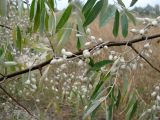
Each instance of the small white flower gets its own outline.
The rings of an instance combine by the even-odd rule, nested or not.
[[[63,48],[61,51],[62,54],[65,55],[66,50]]]
[[[96,40],[95,36],[91,36],[90,39],[91,37],[91,41],[95,41]]]
[[[158,94],[156,99],[159,101],[160,101],[160,96]]]
[[[155,97],[157,93],[155,91],[150,94],[152,95],[150,96]]]
[[[78,65],[78,66],[82,66],[84,64],[83,60],[79,60]]]
[[[156,19],[160,22],[160,17],[159,15]]]
[[[81,37],[83,35],[80,34],[76,34],[76,37]]]
[[[65,55],[68,56],[72,56],[74,54],[71,52],[65,52]]]
[[[83,51],[83,56],[86,57],[90,57],[91,55],[88,49],[87,49]]]
[[[139,31],[135,29],[131,29],[131,32],[136,33]]]
[[[51,64],[53,64],[57,63],[57,59],[55,59],[53,58],[50,63]]]
[[[99,42],[103,42],[103,39],[101,38],[98,39]]]
[[[151,109],[147,109],[147,111],[149,114],[152,110]]]
[[[91,42],[87,42],[86,41],[85,46],[87,46],[91,45]]]
[[[143,29],[142,29],[138,32],[142,35],[146,34],[145,33],[145,30]]]
[[[156,105],[153,105],[152,108],[152,110],[156,110]]]
[[[33,78],[31,79],[33,83],[36,83],[36,80],[37,79]]]
[[[157,20],[153,20],[151,24],[154,26],[157,26],[158,25],[158,21]]]
[[[113,60],[113,55],[109,55],[109,60]]]
[[[33,83],[32,88],[36,90],[37,88],[38,87],[34,84]]]
[[[29,79],[25,81],[25,84],[30,84],[31,83]]]
[[[155,88],[156,91],[159,91],[160,89],[159,85],[158,87],[157,85]]]
[[[109,47],[105,45],[104,48],[105,49],[107,50],[108,48]]]
[[[91,34],[91,29],[89,28],[87,28],[86,32],[87,34]]]
[[[144,46],[144,48],[149,48],[150,46],[149,42],[148,44],[147,42]]]
[[[36,102],[39,103],[40,101],[40,99],[36,99]]]

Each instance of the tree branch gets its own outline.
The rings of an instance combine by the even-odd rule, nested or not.
[[[145,61],[154,69],[160,73],[160,70],[151,64],[142,54],[138,52],[138,50],[134,47],[132,46],[134,45],[130,45],[130,46],[135,52],[136,53]]]
[[[148,41],[149,40],[153,40],[157,38],[160,38],[160,34],[155,34],[157,35],[146,36],[148,37],[142,36],[144,37],[139,38],[126,41],[121,41],[107,42],[103,42],[99,44],[98,44],[95,46],[89,49],[89,51],[93,50],[95,47],[99,46],[100,49],[104,48],[104,46],[112,47],[113,46],[123,46],[127,45],[129,46],[135,43],[141,42],[146,40],[146,37]],[[39,64],[32,67],[33,68],[28,68],[24,70],[16,72],[6,75],[4,76],[6,77],[1,77],[0,79],[0,83],[1,83],[6,80],[13,77],[23,74],[27,73],[27,72],[36,70],[41,68],[49,64],[50,64],[50,63],[52,59],[50,59],[48,60],[43,62]],[[74,58],[83,54],[83,51],[78,51],[80,52],[73,53],[75,54],[69,57],[67,57],[67,59]]]

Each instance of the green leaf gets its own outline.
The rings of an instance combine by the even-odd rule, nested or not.
[[[118,36],[119,26],[119,12],[120,11],[116,10],[114,23],[113,30],[113,34],[116,38]]]
[[[132,0],[130,4],[130,8],[131,7],[139,0]]]
[[[91,69],[91,70],[96,71],[101,69],[101,67],[105,66],[105,65],[113,63],[113,61],[109,60],[101,60],[103,61],[96,62]]]
[[[136,24],[136,20],[134,16],[127,10],[125,8],[125,12],[128,17],[132,22],[135,26]]]
[[[21,48],[22,44],[22,38],[20,29],[17,25],[16,34],[16,47],[20,52],[22,48],[22,46]]]
[[[4,51],[4,47],[0,47],[0,57],[3,55]]]
[[[40,20],[40,33],[43,33],[44,32],[45,24],[45,9],[43,9],[41,13]]]
[[[121,18],[121,22],[122,32],[123,37],[126,37],[128,34],[128,19],[126,15],[127,14],[122,14]]]
[[[30,11],[30,21],[32,21],[36,13],[37,5],[37,1],[35,0],[33,0],[31,4]]]
[[[8,0],[0,0],[0,15],[3,16],[7,16],[8,8]]]
[[[77,45],[76,46],[79,51],[81,50],[81,46],[80,37],[78,35],[77,40]],[[76,28],[77,28],[77,34],[79,34],[79,31],[78,24]]]
[[[138,103],[138,101],[136,100],[129,109],[126,115],[125,120],[131,120],[131,119],[136,111]]]
[[[49,6],[54,12],[54,0],[48,0]]]
[[[116,7],[113,5],[109,5],[107,8],[106,6],[103,12],[101,10],[99,22],[99,26],[101,27],[105,25],[107,25],[105,24],[109,22],[109,20],[111,20],[114,15],[116,11]]]
[[[45,30],[48,31],[48,26],[49,22],[48,24],[49,18],[49,16],[46,12],[45,19]]]
[[[118,0],[118,4],[119,4],[124,7],[125,7],[125,4],[121,1],[123,0]]]
[[[92,113],[101,103],[101,102],[97,100],[93,102],[89,105],[89,106],[85,111],[84,116],[83,114],[83,119],[84,119]]]
[[[40,16],[41,12],[40,7],[40,2],[37,3],[37,7],[36,14],[34,20],[34,31],[35,33],[38,29],[40,24]]]
[[[121,92],[119,88],[118,89],[118,93],[116,97],[116,101],[115,104],[118,108],[121,98]]]
[[[86,18],[87,16],[91,10],[97,0],[88,0],[85,5],[84,5],[82,9],[82,12]]]
[[[107,113],[106,116],[107,120],[113,120],[113,114],[114,104],[111,104],[107,107],[106,112]]]
[[[72,31],[72,29],[68,29],[66,30],[65,30],[61,37],[56,49],[56,50],[60,51],[58,50],[62,50],[61,49],[69,39],[69,37]],[[72,26],[73,25],[69,24],[68,23],[67,28],[72,28]]]
[[[103,5],[104,0],[101,0],[96,3],[96,4],[88,14],[84,22],[83,26],[85,27],[91,23],[97,16],[101,10]]]
[[[70,4],[64,12],[56,27],[56,33],[63,27],[69,18],[70,14],[71,16],[72,10],[72,5],[71,6]]]

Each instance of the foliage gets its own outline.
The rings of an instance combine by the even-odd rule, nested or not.
[[[112,33],[115,38],[119,36],[120,27],[123,38],[127,38],[130,21],[136,26],[136,19],[130,10],[126,7],[122,0],[117,0],[115,4],[111,5],[108,5],[108,0],[88,0],[84,5],[80,6],[78,2],[71,1],[69,0],[67,8],[61,11],[57,11],[56,5],[54,0],[32,0],[30,6],[28,1],[14,0],[0,0],[0,22],[2,21],[0,32],[5,34],[0,41],[0,67],[2,68],[0,72],[2,84],[1,82],[0,85],[2,85],[16,97],[27,102],[35,100],[36,104],[34,109],[41,112],[41,108],[36,105],[44,105],[47,111],[52,108],[55,114],[61,114],[65,105],[69,106],[66,111],[71,107],[71,109],[76,117],[75,119],[96,119],[103,113],[106,119],[111,120],[116,119],[116,112],[119,116],[123,115],[124,120],[138,119],[140,115],[137,111],[138,108],[141,103],[135,90],[131,88],[131,82],[128,78],[124,78],[128,71],[134,71],[139,61],[143,58],[146,62],[150,64],[141,54],[136,51],[132,45],[136,40],[120,42],[104,42],[102,38],[98,39],[92,35],[91,30],[89,27],[99,16],[99,27],[105,27],[109,21],[114,20],[112,29]],[[124,57],[129,52],[120,53],[113,51],[107,52],[109,53],[108,58],[101,59],[99,56],[102,52],[106,53],[111,46],[124,46],[124,45],[133,49],[139,56],[127,62]],[[133,29],[130,31],[143,37],[136,41],[138,42],[153,38],[151,37],[144,37],[148,28],[144,29],[139,30]],[[148,27],[157,27],[160,21],[158,18],[147,22]],[[146,53],[150,51],[150,47],[149,43],[145,43],[143,53]],[[68,51],[66,45],[66,43],[75,43],[74,49],[71,49],[71,44]],[[136,4],[137,0],[131,0],[130,7]],[[37,118],[45,119],[43,112]],[[75,40],[71,42],[70,39],[74,34]],[[6,82],[9,78],[14,80],[10,82]],[[78,51],[74,53],[69,50],[78,50]],[[4,26],[3,24],[7,23],[9,18],[9,23]],[[75,71],[79,68],[79,72]],[[117,81],[121,79],[124,81]],[[72,72],[67,74],[68,71]],[[20,106],[23,108],[27,111],[24,107]],[[123,111],[120,114],[119,111]]]

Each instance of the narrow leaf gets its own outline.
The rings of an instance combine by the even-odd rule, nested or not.
[[[38,29],[40,24],[40,13],[41,15],[40,7],[40,3],[38,1],[36,13],[34,21],[34,31],[35,33]]]
[[[139,0],[132,0],[130,4],[130,8],[131,7]]]
[[[94,71],[100,70],[100,68],[108,64],[110,64],[114,62],[110,60],[103,60],[101,61],[100,61],[94,64],[92,68],[90,69]]]
[[[123,13],[121,17],[121,21],[122,33],[123,37],[126,37],[128,34],[128,19],[126,15],[124,14]]]
[[[97,16],[101,10],[103,5],[104,0],[101,0],[96,3],[96,4],[88,14],[87,18],[86,18],[84,23],[83,26],[85,27],[91,23]]]
[[[54,0],[48,0],[49,5],[52,10],[54,11]]]
[[[76,46],[79,51],[80,51],[81,47],[80,37],[78,35],[77,40],[77,45]],[[79,31],[78,24],[76,28],[77,28],[77,34],[79,34]]]
[[[21,49],[22,39],[21,32],[19,27],[17,25],[16,38],[16,47],[20,52],[22,48]]]
[[[32,21],[35,15],[35,12],[37,8],[37,5],[36,0],[33,0],[31,4],[30,11],[30,21]]]
[[[105,23],[108,23],[110,19],[111,20],[114,15],[116,11],[116,7],[114,5],[110,5],[107,7],[105,7],[105,10],[103,12],[101,11],[99,22],[99,26],[101,27],[107,24]]]
[[[125,120],[131,120],[131,119],[136,111],[138,103],[137,99],[135,102],[130,108],[126,115]]]
[[[113,34],[116,38],[118,36],[119,26],[119,12],[120,11],[116,10],[114,23],[113,30]]]
[[[72,8],[72,4],[71,6],[70,4],[64,12],[62,16],[61,17],[61,18],[56,27],[56,33],[63,27],[69,18],[70,14],[71,16]]]
[[[125,4],[121,1],[123,0],[118,0],[118,4],[119,4],[124,7],[125,7]]]
[[[125,10],[125,12],[128,17],[132,22],[135,26],[136,24],[136,20],[134,16],[127,10]]]
[[[43,9],[41,13],[40,20],[40,33],[43,33],[44,32],[45,24],[45,9]]]
[[[97,0],[88,0],[85,5],[84,5],[82,9],[82,12],[86,18],[88,14],[91,10]]]

